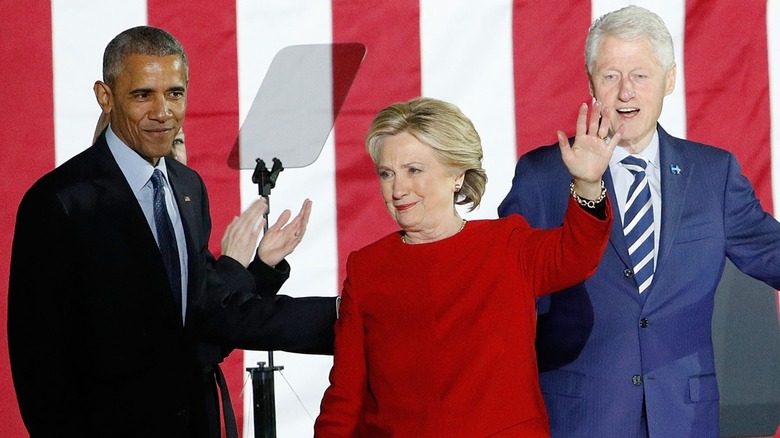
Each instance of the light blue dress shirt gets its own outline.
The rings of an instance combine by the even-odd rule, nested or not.
[[[153,235],[159,246],[159,241],[154,221],[153,208],[153,187],[151,181],[152,174],[155,169],[152,165],[118,138],[109,125],[106,134],[106,139],[110,150],[137,199]],[[182,291],[182,322],[185,318],[187,305],[188,263],[186,241],[182,222],[172,189],[167,179],[166,158],[161,158],[158,162],[156,169],[161,169],[165,183],[165,197],[167,209],[175,232],[179,255]]]

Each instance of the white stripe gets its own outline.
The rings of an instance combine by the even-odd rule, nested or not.
[[[653,279],[653,275],[652,275],[646,279],[640,286],[639,284],[639,292],[640,294],[644,292],[651,284]]]
[[[652,201],[648,199],[648,202],[642,207],[631,221],[630,223],[624,226],[624,235],[628,235],[644,216],[647,211],[652,207]],[[628,204],[627,209],[630,209],[630,204]],[[651,223],[651,229],[652,227],[652,221]]]
[[[469,219],[497,217],[497,208],[510,188],[516,160],[514,109],[514,87],[512,41],[512,0],[495,0],[481,3],[476,8],[473,0],[422,0],[420,4],[421,36],[422,94],[455,103],[472,121],[481,136],[484,154],[483,167],[488,173],[488,185],[479,210],[469,213],[460,208],[461,215]]]
[[[651,226],[634,242],[635,243],[628,248],[629,255],[632,255],[644,242],[649,237],[650,237],[653,232],[653,227]]]
[[[622,163],[623,167],[633,172],[633,173],[644,172],[646,171],[646,167],[642,167],[638,165],[632,164],[628,164]]]
[[[772,196],[775,214],[775,218],[780,218],[780,3],[776,0],[768,0],[767,7],[768,50],[770,102],[771,128],[771,152]]]
[[[631,195],[631,196],[626,202],[626,211],[630,210],[630,208],[641,193],[644,189],[647,186],[648,182],[647,178],[643,178],[637,187]]]
[[[55,131],[55,161],[58,165],[85,149],[91,144],[97,120],[101,112],[92,90],[95,81],[102,79],[102,58],[105,47],[112,38],[125,29],[146,23],[146,0],[131,0],[111,3],[111,13],[97,13],[107,8],[105,0],[53,0],[52,5],[52,26],[54,117]]]
[[[654,253],[650,252],[634,267],[634,273],[641,271],[649,262],[653,260],[653,254]]]
[[[307,197],[313,200],[313,208],[305,238],[289,259],[292,266],[292,274],[280,293],[295,296],[319,295],[324,296],[335,296],[339,290],[335,190],[335,150],[332,134],[317,160],[308,167],[284,169],[270,195],[270,219],[271,225],[285,208],[297,214],[303,201]],[[288,45],[327,43],[332,42],[331,2],[323,0],[298,0],[281,2],[270,0],[238,0],[237,7],[240,121],[243,122],[275,54]],[[311,436],[313,423],[309,416],[317,417],[321,398],[328,384],[328,373],[332,364],[332,357],[274,352],[274,363],[285,367],[282,372],[275,375],[277,434],[281,437]],[[258,188],[251,180],[251,170],[243,170],[241,174],[241,196],[243,209],[258,197]],[[244,437],[254,437],[251,384],[247,383],[244,390]],[[246,367],[256,367],[258,361],[267,361],[267,353],[246,351],[244,360]],[[302,406],[290,387],[301,397]],[[238,400],[239,394],[233,394],[234,400]]]

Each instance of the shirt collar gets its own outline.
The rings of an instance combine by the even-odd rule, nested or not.
[[[659,159],[659,139],[657,130],[655,130],[649,144],[643,151],[638,154],[633,154],[641,157],[648,161],[654,168],[658,169],[660,164]],[[624,148],[617,146],[609,163],[610,166],[620,166],[620,161],[630,155]]]
[[[113,131],[109,124],[106,134],[106,139],[109,148],[133,192],[137,196],[150,179],[152,174],[155,169],[160,169],[167,182],[167,169],[164,157],[159,160],[156,168],[123,142]]]

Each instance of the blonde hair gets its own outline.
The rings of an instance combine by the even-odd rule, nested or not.
[[[487,176],[482,166],[483,154],[480,137],[470,119],[464,115],[456,105],[433,98],[419,97],[408,101],[396,103],[381,110],[371,123],[366,139],[366,148],[373,162],[377,165],[382,145],[387,137],[404,132],[411,134],[420,142],[432,148],[435,155],[441,163],[456,172],[464,172],[463,186],[455,195],[455,203],[459,205],[470,205],[469,211],[474,211],[479,205],[486,188]]]

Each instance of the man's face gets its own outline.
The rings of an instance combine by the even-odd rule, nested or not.
[[[624,132],[619,145],[635,153],[644,149],[649,143],[652,137],[662,110],[664,97],[674,91],[676,66],[665,72],[658,60],[652,45],[646,38],[635,40],[622,40],[615,37],[607,36],[602,40],[598,54],[595,58],[590,76],[590,93],[606,107],[613,107],[616,112],[610,127],[611,135],[623,124]]]
[[[171,154],[174,140],[182,125],[186,108],[187,72],[181,58],[175,55],[165,56],[155,56],[131,54],[124,61],[124,67],[115,84],[106,97],[110,106],[110,118],[112,129],[123,142],[155,166],[158,159]]]

